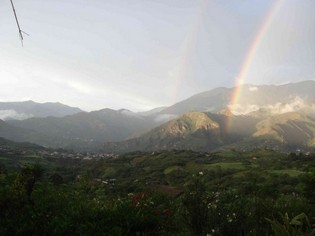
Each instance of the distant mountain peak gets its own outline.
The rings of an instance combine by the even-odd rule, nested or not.
[[[39,103],[29,100],[30,101],[16,102],[0,102],[0,118],[7,120],[12,119],[23,120],[32,117],[46,117],[50,116],[61,117],[68,115],[71,115],[77,113],[82,112],[82,110],[78,108],[69,106],[59,103]]]

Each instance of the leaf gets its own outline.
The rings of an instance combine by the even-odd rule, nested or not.
[[[271,225],[272,229],[274,232],[275,236],[291,236],[290,234],[285,227],[276,220],[274,219],[275,220],[271,220],[267,218],[266,219]]]
[[[290,221],[290,225],[300,226],[304,224],[303,223],[302,220],[305,219],[307,219],[307,215],[306,217],[305,213],[302,213],[296,216]]]

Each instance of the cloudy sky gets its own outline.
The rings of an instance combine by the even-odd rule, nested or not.
[[[60,102],[90,111],[107,107],[115,109],[125,108],[138,111],[165,105],[169,105],[198,93],[220,86],[233,87],[236,79],[255,38],[274,4],[279,5],[252,58],[245,82],[253,84],[280,84],[297,81],[315,79],[315,0],[128,0],[13,0],[22,30],[31,35],[26,37],[22,48],[11,5],[9,0],[1,0],[0,5],[0,101],[14,101],[33,100],[39,102]]]

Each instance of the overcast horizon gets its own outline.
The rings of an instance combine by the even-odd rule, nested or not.
[[[192,94],[192,95],[185,98],[172,104],[162,106],[154,107],[148,109],[140,110],[134,110],[124,107],[117,108],[107,107],[103,107],[95,109],[83,109],[82,107],[78,106],[72,106],[68,104],[60,102],[61,101],[39,101],[28,99],[30,100],[25,100],[15,101],[17,100],[11,101],[1,101],[0,99],[0,102],[27,102],[31,101],[32,102],[44,104],[45,103],[61,103],[61,104],[69,106],[78,108],[86,112],[96,111],[105,109],[120,110],[129,110],[132,112],[145,112],[163,107],[168,107],[176,104],[190,98],[195,95],[200,94],[198,93],[194,94]],[[310,81],[315,81],[315,79],[313,80],[307,80],[292,82],[288,82],[276,84],[260,84],[260,85],[273,86],[277,86],[295,83]],[[256,85],[257,86],[260,86],[256,84],[254,84],[246,83],[242,85],[253,86],[249,88],[252,91],[256,91],[257,89]],[[206,90],[199,92],[201,93],[209,91],[213,89],[219,88],[219,87],[215,87],[217,88],[214,88]],[[220,87],[228,88],[233,88],[236,86],[232,87],[228,87],[222,86]],[[295,98],[295,101],[293,98],[292,102],[295,102],[296,99],[301,99],[299,98]]]
[[[30,35],[24,37],[24,46],[21,45],[10,1],[0,1],[0,101],[19,101],[32,100],[38,102],[58,102],[88,111],[106,108],[117,109],[125,108],[134,111],[142,111],[161,106],[168,106],[198,93],[218,87],[233,87],[255,38],[274,4],[278,1],[279,7],[272,17],[254,53],[244,83],[257,85],[266,84],[282,84],[315,79],[315,1],[305,0],[265,0],[220,1],[204,0],[197,1],[181,0],[166,1],[123,0],[117,1],[111,0],[104,2],[100,0],[70,0],[66,2],[59,0],[13,0],[22,30]]]

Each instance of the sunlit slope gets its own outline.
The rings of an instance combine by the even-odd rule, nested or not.
[[[257,131],[252,135],[255,137],[263,137],[263,136],[272,138],[277,140],[283,143],[293,145],[297,145],[314,146],[315,142],[315,120],[308,116],[299,113],[293,112],[278,115],[270,117],[262,121],[257,124]]]
[[[212,150],[224,144],[225,140],[225,136],[223,132],[223,128],[221,126],[224,120],[222,116],[218,115],[213,115],[213,119],[210,113],[195,112],[191,112],[185,114],[178,118],[170,121],[137,138],[136,138],[122,142],[114,143],[106,143],[104,147],[106,151],[116,151],[121,152],[139,150],[163,150],[180,149],[205,151]]]
[[[117,142],[105,143],[104,150],[110,152],[124,152],[140,150],[170,150],[175,149],[182,150],[211,151],[230,148],[244,150],[250,150],[254,148],[269,148],[277,150],[284,150],[288,151],[298,147],[304,148],[309,147],[314,147],[315,127],[315,120],[305,115],[294,112],[271,116],[265,119],[242,115],[238,116],[231,115],[230,119],[232,120],[231,125],[227,128],[225,123],[227,116],[219,114],[198,112],[191,112],[185,114],[178,118],[170,121],[152,130],[145,134],[135,138],[121,142]]]

